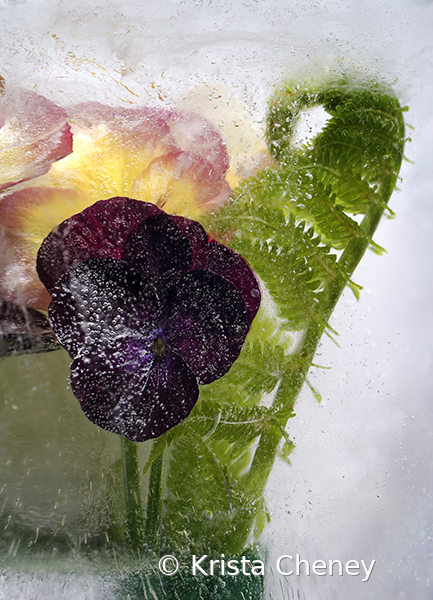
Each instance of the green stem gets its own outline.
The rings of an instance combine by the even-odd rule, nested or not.
[[[138,551],[143,547],[144,539],[144,529],[143,510],[141,493],[139,463],[138,458],[138,445],[126,438],[122,437],[122,452],[124,464],[125,491],[126,493],[126,531],[129,542],[134,551]]]
[[[235,516],[232,527],[236,534],[236,546],[231,550],[239,552],[246,546],[260,506],[265,487],[277,455],[278,448],[281,441],[281,434],[275,427],[262,433],[244,488],[246,503],[242,512]],[[323,294],[322,301],[325,308],[325,322],[328,321],[338,301],[354,271],[368,247],[368,238],[371,239],[379,223],[396,183],[396,175],[389,175],[383,182],[379,193],[384,202],[370,207],[360,226],[368,236],[351,239],[339,261],[342,268],[338,274],[328,281]],[[302,346],[294,357],[282,378],[273,405],[276,410],[276,416],[284,429],[306,378],[325,327],[325,325],[312,320],[306,329]]]
[[[150,471],[148,491],[148,497],[146,511],[146,522],[144,534],[144,540],[148,549],[158,554],[159,544],[159,534],[161,526],[163,490],[164,479],[163,474],[164,452],[152,462]]]

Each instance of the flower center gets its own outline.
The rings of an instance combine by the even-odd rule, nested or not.
[[[153,353],[156,357],[158,357],[162,356],[165,352],[167,345],[166,343],[161,336],[162,335],[158,335],[152,344],[151,349]]]

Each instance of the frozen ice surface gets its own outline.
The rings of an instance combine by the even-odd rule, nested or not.
[[[0,598],[10,600],[115,600],[116,596],[111,583],[106,581],[102,576],[90,576],[86,574],[72,573],[65,574],[61,573],[48,573],[43,570],[27,575],[20,573],[9,572],[0,578]]]
[[[170,104],[187,97],[198,84],[229,88],[234,98],[246,101],[255,123],[261,125],[270,88],[285,74],[300,72],[313,74],[318,67],[355,66],[394,83],[402,102],[411,106],[406,121],[414,127],[405,153],[415,164],[403,164],[401,190],[390,201],[398,219],[381,223],[376,240],[389,252],[385,257],[367,255],[354,277],[364,287],[359,304],[345,294],[331,323],[340,333],[338,349],[325,339],[315,362],[333,367],[331,371],[314,371],[312,381],[323,395],[321,406],[305,390],[288,431],[296,443],[291,466],[278,465],[269,484],[268,502],[273,518],[263,543],[270,548],[269,567],[279,555],[299,552],[311,559],[376,559],[377,563],[369,582],[361,583],[357,577],[310,577],[285,579],[271,574],[266,598],[285,600],[290,598],[371,600],[428,600],[431,596],[433,538],[432,455],[432,363],[431,272],[433,207],[431,200],[432,79],[433,59],[433,3],[420,0],[396,0],[380,3],[375,0],[321,0],[317,2],[278,0],[220,2],[167,0],[125,4],[119,1],[35,0],[23,3],[2,0],[1,74],[64,105],[88,98],[126,106],[137,103]],[[8,600],[23,589],[29,598],[110,598],[110,588],[99,577],[29,578],[12,572],[0,577],[0,599]]]

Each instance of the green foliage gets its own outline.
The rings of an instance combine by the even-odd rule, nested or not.
[[[343,78],[311,84],[288,83],[275,93],[269,108],[267,138],[274,164],[236,189],[231,200],[203,223],[214,236],[244,256],[261,280],[264,301],[240,356],[227,375],[212,384],[201,388],[200,399],[189,418],[154,442],[145,470],[167,449],[168,461],[163,518],[166,546],[218,551],[241,551],[253,528],[258,536],[269,518],[261,495],[276,455],[288,462],[293,446],[285,430],[287,419],[293,416],[293,404],[306,379],[320,335],[329,328],[328,319],[345,286],[349,284],[357,295],[360,288],[351,281],[353,271],[367,248],[380,252],[372,236],[396,183],[405,141],[403,110],[393,92],[371,82],[359,82]],[[300,148],[292,142],[302,112],[318,105],[325,109],[329,118],[319,134]],[[321,395],[310,386],[318,400]]]
[[[254,340],[250,343],[246,343],[238,359],[225,377],[201,388],[201,399],[213,399],[224,398],[236,411],[238,406],[255,406],[262,399],[262,395],[271,393],[280,379],[285,362],[285,355],[282,346],[274,346],[264,341],[263,345],[259,340]],[[196,414],[195,410],[192,416]]]
[[[348,214],[365,214],[374,204],[386,208],[386,199],[382,198],[381,187],[389,175],[397,176],[401,164],[405,139],[402,109],[397,99],[392,93],[371,82],[355,83],[348,79],[343,78],[335,83],[331,81],[307,88],[298,83],[284,86],[274,97],[269,113],[267,134],[270,148],[277,161],[284,196],[288,199],[287,209],[298,218],[307,219],[321,236],[323,241],[338,249],[344,249],[352,237],[367,235]],[[308,145],[298,148],[293,145],[293,133],[302,112],[320,104],[330,117],[323,129]]]
[[[291,330],[301,330],[310,319],[322,321],[319,299],[325,281],[338,271],[336,256],[330,253],[329,247],[321,244],[321,238],[317,236],[312,228],[307,228],[305,220],[297,223],[293,214],[286,215],[281,205],[269,203],[269,191],[259,186],[240,191],[227,209],[219,214],[214,224],[216,232],[227,230],[231,223],[236,223],[237,227],[230,242],[231,247],[242,255],[248,261],[265,285],[276,305],[278,316],[286,321]]]

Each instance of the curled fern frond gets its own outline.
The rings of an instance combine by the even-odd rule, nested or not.
[[[275,164],[238,186],[230,201],[206,219],[205,226],[216,237],[244,256],[259,277],[265,299],[238,360],[223,378],[201,388],[200,399],[188,419],[153,442],[146,469],[168,448],[169,464],[166,481],[164,529],[168,540],[182,547],[241,552],[255,526],[258,533],[267,521],[263,493],[275,456],[287,461],[294,446],[285,430],[288,419],[294,416],[293,407],[302,386],[307,383],[318,400],[321,396],[306,379],[322,333],[336,334],[329,325],[330,316],[345,287],[349,285],[357,297],[362,287],[352,281],[353,272],[366,250],[383,251],[372,238],[396,184],[405,142],[404,110],[390,90],[374,83],[343,78],[315,83],[289,82],[276,92],[270,104],[266,136]],[[294,142],[300,114],[315,106],[322,106],[329,117],[320,132],[302,147]]]

